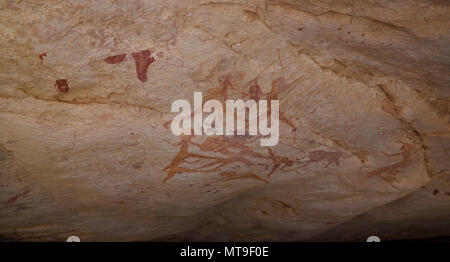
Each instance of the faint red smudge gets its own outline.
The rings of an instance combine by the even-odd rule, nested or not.
[[[111,56],[106,58],[105,61],[106,63],[111,64],[115,64],[123,62],[126,56],[126,54],[118,54],[120,55]]]
[[[338,152],[329,152],[321,150],[316,150],[308,153],[309,160],[305,161],[302,167],[304,167],[312,163],[316,162],[325,161],[327,162],[325,167],[327,167],[331,164],[335,164],[336,166],[340,166],[339,159],[344,156],[343,155],[342,153]]]
[[[341,28],[337,28],[338,31],[339,29],[339,31],[343,29]]]
[[[414,151],[414,146],[410,144],[405,143],[401,143],[404,145],[401,148],[402,152],[398,153],[390,154],[383,153],[386,157],[390,157],[394,156],[401,155],[403,159],[400,161],[391,165],[379,168],[375,170],[369,172],[371,177],[372,176],[376,176],[380,175],[384,173],[389,174],[394,177],[399,171],[399,169],[404,168],[411,160],[411,156],[413,149]],[[386,178],[382,178],[385,179],[386,181]]]
[[[224,181],[240,179],[252,179],[267,183],[269,183],[269,181],[265,179],[261,178],[256,175],[255,175],[252,173],[246,173],[241,175],[237,174],[234,172],[224,172],[218,175],[225,177],[216,181],[216,182],[220,182]]]
[[[142,161],[138,162],[137,162],[133,164],[132,163],[132,167],[135,169],[141,169],[142,166],[144,162]]]
[[[55,88],[59,91],[63,93],[65,93],[69,91],[69,88],[68,83],[66,79],[59,79],[57,80],[56,80],[55,84]]]
[[[298,31],[302,31],[303,30],[302,26],[301,28],[298,28]]]
[[[438,190],[434,190],[433,193],[433,195],[436,195],[440,192]]]
[[[9,199],[5,202],[2,204],[6,205],[11,204],[16,202],[19,198],[28,196],[29,192],[29,190],[25,191]]]
[[[147,72],[149,65],[155,61],[154,57],[149,56],[151,55],[151,51],[149,50],[145,50],[137,53],[132,53],[132,55],[135,61],[136,67],[137,76],[140,81],[145,82],[147,81]]]
[[[98,117],[101,121],[106,122],[107,122],[113,119],[112,115],[108,114],[103,114]]]
[[[250,98],[255,100],[257,102],[259,101],[262,94],[262,91],[259,85],[256,82],[250,86],[249,93]]]
[[[43,58],[47,56],[47,53],[45,52],[41,54],[40,53],[39,58],[42,62],[43,60]]]

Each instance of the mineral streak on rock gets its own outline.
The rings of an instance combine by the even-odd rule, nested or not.
[[[140,81],[145,82],[147,81],[147,72],[149,65],[155,61],[156,60],[154,58],[150,56],[152,51],[148,50],[143,50],[143,51],[135,53],[131,53],[135,61],[136,67],[137,76]]]

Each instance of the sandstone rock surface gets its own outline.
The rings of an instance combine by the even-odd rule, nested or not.
[[[229,240],[302,241],[359,240],[371,234],[385,239],[420,238],[450,236],[450,150],[449,115],[450,79],[450,3],[445,0],[371,0],[355,1],[263,0],[155,0],[61,1],[4,0],[0,5],[0,240],[63,241],[72,234],[89,241],[146,241],[161,240],[222,241]],[[175,137],[168,126],[173,116],[170,106],[177,98],[192,101],[194,91],[202,91],[207,100],[266,98],[273,90],[280,101],[280,143],[267,149],[252,137]],[[275,87],[282,84],[286,87],[277,93]]]

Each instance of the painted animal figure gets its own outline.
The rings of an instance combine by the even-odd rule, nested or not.
[[[303,163],[305,164],[300,167],[305,167],[311,163],[323,161],[326,161],[327,163],[325,167],[328,167],[329,165],[334,163],[336,166],[340,166],[339,159],[339,158],[344,156],[341,152],[329,152],[321,150],[316,150],[308,153],[308,158],[310,159],[306,161]]]
[[[411,152],[414,148],[414,146],[410,144],[404,143],[403,144],[401,148],[402,152],[398,153],[390,154],[383,153],[386,157],[390,157],[394,156],[401,155],[403,159],[398,162],[391,165],[380,168],[377,169],[369,172],[371,177],[372,176],[376,176],[385,173],[395,176],[399,171],[399,169],[406,167],[406,165],[410,162],[411,158]]]

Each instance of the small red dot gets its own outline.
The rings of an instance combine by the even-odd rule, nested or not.
[[[347,32],[347,34],[350,34],[350,32]]]
[[[342,30],[342,28],[338,28],[337,30]]]
[[[298,28],[298,31],[302,31],[304,29],[302,28]]]

